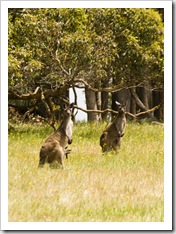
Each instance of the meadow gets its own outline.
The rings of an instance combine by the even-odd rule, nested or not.
[[[102,155],[101,148],[99,145],[99,138],[106,124],[101,123],[97,124],[75,123],[73,130],[73,143],[68,147],[72,150],[67,161],[65,158],[65,171],[60,167],[53,169],[47,165],[43,168],[38,168],[39,154],[40,147],[45,138],[53,132],[52,128],[46,125],[24,124],[16,126],[16,130],[9,132],[8,149],[8,221],[13,222],[119,222],[164,222],[164,129],[162,125],[155,125],[145,122],[141,123],[131,122],[127,122],[126,132],[123,139],[121,148],[118,154],[110,154]]]

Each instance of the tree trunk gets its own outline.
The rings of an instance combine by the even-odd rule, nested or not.
[[[131,113],[135,115],[136,113],[136,104],[135,100],[131,94],[130,107],[130,113]],[[133,89],[135,89],[134,87]]]
[[[139,98],[136,92],[132,87],[130,90],[133,97],[135,101],[139,108],[140,107],[143,111],[147,111],[148,109]]]
[[[153,105],[155,106],[160,104],[161,102],[161,104],[160,108],[155,111],[154,113],[155,117],[159,120],[164,121],[164,92],[162,91],[163,92],[157,91],[153,91]]]
[[[164,91],[162,92],[160,92],[160,101],[161,105],[159,109],[160,111],[160,120],[164,122]]]
[[[108,109],[109,93],[107,92],[101,92],[101,102],[102,106],[101,104],[101,110],[103,110]],[[103,113],[101,114],[102,120],[103,121],[107,121],[108,119],[108,113],[106,112],[107,113]]]
[[[127,102],[126,111],[129,112],[130,112],[130,108],[131,96],[130,91],[126,89],[120,91],[118,91],[114,93],[112,93],[112,109],[118,111],[117,105],[116,105],[115,101],[119,101],[117,102],[122,103]]]
[[[101,92],[97,92],[96,94],[95,92],[96,97],[97,109],[100,110],[101,110]],[[99,113],[97,113],[98,121],[102,120],[101,119],[101,114]]]
[[[118,111],[118,108],[115,102],[116,101],[120,102],[118,98],[118,94],[119,93],[115,92],[113,93],[112,94],[112,110]]]
[[[54,125],[55,123],[55,117],[48,104],[43,93],[43,91],[41,95],[41,100],[46,109],[46,111],[48,115],[49,120],[48,121],[49,125],[54,129],[55,132],[56,130],[56,129]]]
[[[91,90],[87,88],[85,88],[85,92],[86,102],[87,110],[97,110],[96,97],[95,92],[94,92]],[[87,117],[88,122],[97,122],[98,120],[98,118],[97,113],[89,113],[88,112]]]
[[[135,90],[137,90],[137,94],[139,98],[143,104],[147,109],[149,109],[153,107],[152,92],[149,88],[144,87],[140,87]],[[147,116],[144,117],[154,118],[154,113],[152,112],[145,115]]]
[[[109,92],[103,92],[102,90],[101,95],[101,110],[104,110],[109,108]],[[102,85],[102,88],[106,88],[110,86],[110,81],[109,79],[104,81],[103,81],[101,85]],[[103,121],[108,121],[108,112],[104,113],[101,114],[102,120]]]

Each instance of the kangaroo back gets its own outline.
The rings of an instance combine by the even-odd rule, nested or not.
[[[42,167],[45,163],[49,163],[50,165],[56,161],[60,163],[64,170],[64,164],[63,159],[64,161],[64,156],[68,157],[68,155],[70,151],[71,150],[67,149],[67,144],[71,144],[72,142],[72,131],[73,123],[71,117],[72,119],[72,110],[73,104],[71,104],[64,107],[63,119],[59,127],[56,131],[56,132],[51,135],[46,139],[42,145],[40,150],[39,161],[39,167]]]

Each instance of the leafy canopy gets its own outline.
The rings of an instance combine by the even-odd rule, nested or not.
[[[14,90],[22,93],[34,90],[35,86],[42,85],[45,87],[54,89],[66,84],[71,85],[76,78],[82,78],[91,84],[98,83],[101,88],[101,83],[105,80],[113,79],[115,81],[114,85],[146,83],[155,86],[163,86],[164,54],[164,50],[163,39],[164,35],[162,19],[157,11],[153,9],[137,9],[123,8],[111,9],[107,8],[93,9],[95,8],[84,9],[80,8],[76,9],[49,9],[39,8],[31,9],[9,9],[9,42],[8,46],[9,60],[9,87]]]

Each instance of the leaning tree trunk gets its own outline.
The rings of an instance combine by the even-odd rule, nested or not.
[[[136,89],[130,88],[131,93],[135,101],[139,108],[140,108],[144,111],[147,111],[148,109],[139,98],[135,90]]]
[[[136,102],[134,98],[132,97],[134,96],[131,96],[130,103],[130,114],[131,112],[134,116],[136,113]],[[135,89],[134,87],[133,89]]]
[[[85,88],[85,92],[86,102],[87,110],[97,110],[96,97],[95,92],[87,88]],[[89,113],[88,112],[87,117],[88,122],[97,122],[98,120],[97,113]]]
[[[141,101],[147,109],[149,109],[153,107],[152,93],[151,89],[150,89],[146,87],[140,87],[138,88],[137,89],[137,94]],[[154,117],[154,113],[152,112],[147,114],[145,114],[147,115],[143,117],[155,118]]]

